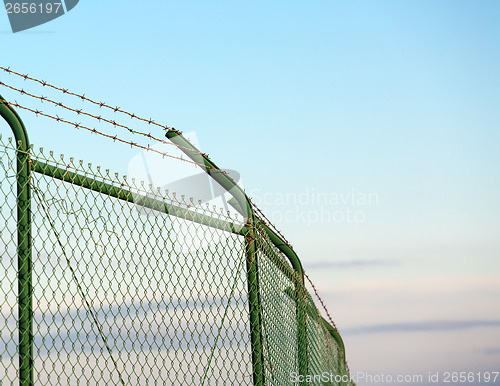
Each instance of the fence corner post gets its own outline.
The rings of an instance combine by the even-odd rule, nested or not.
[[[34,362],[33,357],[33,314],[32,297],[33,293],[32,284],[31,205],[30,172],[29,155],[30,145],[26,129],[21,119],[0,94],[0,114],[6,121],[12,129],[16,143],[17,173],[16,172],[17,188],[17,229],[18,245],[17,249],[18,261],[18,300],[19,318],[18,322],[19,336],[18,350],[19,358],[19,383],[23,386],[29,386],[34,384],[33,373]]]

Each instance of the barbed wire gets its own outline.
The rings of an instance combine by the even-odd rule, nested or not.
[[[161,155],[197,165],[202,168],[212,169],[226,175],[228,174],[223,170],[216,169],[208,165],[204,164],[154,149],[149,144],[146,146],[119,138],[117,135],[112,135],[101,132],[96,129],[74,122],[69,121],[62,118],[45,113],[39,110],[35,110],[15,102],[10,102],[4,101],[8,104],[52,119],[75,127],[77,129],[81,128],[91,132],[122,143],[148,151],[152,151]],[[117,107],[113,107],[105,102],[98,102],[87,97],[83,94],[72,92],[65,88],[59,87],[42,80],[32,77],[27,74],[22,74],[0,65],[0,69],[9,74],[15,75],[25,80],[29,80],[58,91],[64,94],[76,97],[83,101],[87,101],[101,108],[106,108],[116,113],[121,113],[127,115],[132,119],[136,119],[161,128],[164,130],[173,130],[179,134],[183,133],[165,125],[160,124],[154,121],[150,118],[146,119]],[[125,129],[131,133],[140,135],[161,143],[177,146],[179,148],[194,151],[183,146],[160,139],[151,134],[132,129],[126,125],[120,124],[115,121],[85,112],[83,109],[77,109],[66,106],[60,102],[55,101],[43,96],[38,96],[0,81],[0,85],[6,87],[23,95],[38,99],[42,102],[46,101],[80,115],[85,115],[99,121],[103,121],[114,126]],[[263,222],[277,233],[289,247],[293,249],[291,244],[272,222],[268,219],[260,208],[250,199],[250,203],[259,214]],[[193,152],[209,159],[208,155],[198,150]]]
[[[252,206],[259,215],[260,213],[260,220],[266,225],[272,229],[285,241],[286,245],[292,249],[293,249],[292,245],[289,242],[285,237],[277,228],[265,215],[261,209],[254,203],[253,202],[249,196],[248,198]]]
[[[118,137],[117,135],[112,135],[104,133],[99,131],[95,128],[91,128],[87,126],[74,122],[66,120],[58,116],[53,116],[49,114],[43,112],[39,110],[35,110],[28,107],[22,105],[16,102],[10,102],[3,100],[3,102],[11,106],[26,110],[31,112],[38,116],[39,115],[47,117],[52,119],[58,122],[61,122],[73,126],[78,129],[84,129],[94,133],[119,142],[130,145],[132,147],[136,147],[147,151],[151,151],[159,154],[165,157],[169,157],[200,166],[204,168],[212,168],[208,165],[204,165],[188,159],[182,157],[178,157],[168,153],[160,151],[149,146],[145,146],[131,141],[128,141]]]
[[[320,296],[315,286],[309,276],[304,272],[304,275],[307,279],[313,290],[315,294],[315,295],[319,301],[327,316],[329,321],[334,328],[338,331],[338,330],[323,300]]]
[[[327,316],[328,320],[333,328],[339,333],[339,331],[325,304],[323,300],[320,296],[318,291],[314,284],[308,275],[307,275],[304,270],[304,275],[307,280],[312,288],[314,292],[316,297],[320,303]],[[347,371],[350,372],[349,367],[347,361],[347,360],[344,356],[345,366]],[[342,354],[342,351],[339,352]]]
[[[72,92],[67,89],[53,85],[47,82],[30,76],[26,74],[22,74],[4,67],[0,65],[0,69],[6,72],[20,77],[40,84],[45,87],[49,87],[65,94],[73,96],[85,101],[92,103],[98,106],[107,108],[115,112],[119,112],[144,122],[158,126],[165,130],[173,130],[182,135],[182,133],[165,125],[159,124],[151,119],[142,118],[135,114],[128,112],[117,107],[113,107],[103,102],[98,102],[87,97],[85,95]],[[179,148],[193,151],[182,146],[157,138],[150,133],[146,133],[135,130],[111,120],[85,112],[81,109],[75,109],[68,107],[61,103],[42,96],[38,96],[12,86],[6,84],[0,81],[0,85],[2,85],[20,93],[43,101],[47,101],[55,105],[79,114],[83,114],[98,120],[111,124],[115,127],[120,127],[125,129],[132,133],[141,135],[158,142],[176,146]],[[171,155],[165,152],[160,152],[153,149],[136,144],[130,141],[125,141],[117,138],[117,136],[112,136],[98,132],[95,128],[91,129],[65,120],[60,121],[71,124],[78,128],[80,127],[88,129],[94,133],[103,135],[114,140],[118,140],[132,146],[136,146],[146,150],[152,150],[162,155],[193,163],[203,168],[214,169],[210,166]],[[277,228],[253,202],[251,202],[256,211],[262,216],[262,220],[278,234],[279,234],[288,245],[292,247],[285,237]],[[40,114],[57,120],[60,118],[40,113]],[[207,154],[197,151],[198,154],[208,158]],[[33,109],[25,108],[25,109],[37,113]],[[226,171],[221,170],[224,175]],[[23,108],[18,104],[19,108]]]
[[[216,170],[226,175],[228,174],[224,170],[216,169],[209,165],[203,164],[181,157],[175,156],[166,152],[162,152],[149,146],[144,146],[134,142],[125,140],[120,138],[116,135],[112,135],[101,132],[94,128],[89,127],[75,122],[69,121],[58,116],[53,116],[40,110],[35,110],[22,105],[17,102],[12,102],[4,101],[9,105],[32,112],[36,115],[40,115],[73,126],[78,129],[81,128],[91,132],[129,145],[132,147],[137,147],[148,151],[152,151],[161,155],[191,163],[200,167]],[[273,223],[269,220],[262,210],[249,198],[250,201],[254,209],[259,213],[261,221],[274,230],[285,242],[289,247],[293,249],[292,245]],[[43,99],[74,112],[81,111],[67,107],[62,104],[43,97]],[[157,139],[159,141],[182,148],[187,149],[187,148],[177,144],[159,140]],[[122,127],[132,132],[140,133],[122,125],[114,124],[114,126]],[[0,85],[6,86],[16,91],[22,91],[19,90],[0,81]],[[29,93],[24,91],[22,93],[26,95],[33,96]],[[198,152],[199,154],[208,158],[208,155]],[[86,113],[92,117],[98,119],[99,117]],[[154,138],[153,136],[145,135],[149,138]],[[42,97],[34,96],[41,99]],[[108,122],[114,122],[108,120]]]
[[[183,146],[155,137],[151,133],[147,133],[133,129],[128,126],[115,122],[117,121],[112,120],[83,111],[83,109],[77,109],[69,107],[60,102],[55,101],[49,98],[43,96],[39,96],[28,92],[23,89],[20,89],[0,81],[0,86],[3,86],[20,93],[22,95],[26,95],[39,100],[43,103],[45,101],[53,104],[58,107],[68,110],[77,114],[78,115],[84,115],[95,119],[101,122],[109,123],[115,127],[120,127],[128,131],[133,134],[137,134],[148,138],[154,141],[187,150],[191,151],[203,156],[208,156],[204,153],[203,153],[197,149],[196,150],[187,148]],[[183,134],[174,128],[164,127],[168,130],[173,130],[179,134]]]
[[[87,101],[100,107],[109,109],[116,113],[118,112],[130,116],[130,118],[139,120],[159,127],[165,130],[169,130],[170,129],[167,125],[163,125],[156,122],[151,119],[152,118],[146,119],[141,117],[133,113],[131,113],[121,109],[117,106],[113,107],[109,105],[104,102],[98,102],[89,98],[84,95],[86,94],[80,94],[72,92],[67,89],[53,85],[45,81],[34,78],[26,74],[22,74],[12,70],[10,70],[10,67],[7,68],[0,66],[0,69],[10,74],[17,75],[25,80],[29,80],[40,84],[45,87],[48,87],[59,91],[63,93],[68,95],[77,97],[83,101]]]

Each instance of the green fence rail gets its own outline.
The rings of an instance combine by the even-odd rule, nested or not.
[[[254,213],[251,203],[240,188],[175,130],[166,134],[194,160],[207,166],[206,171],[234,197],[231,202],[245,220],[169,192],[161,192],[82,162],[55,156],[30,146],[25,128],[14,110],[0,98],[0,113],[14,131],[14,140],[0,137],[0,252],[0,384],[42,385],[57,384],[192,385],[231,384],[237,385],[350,384],[342,340],[335,328],[322,318],[305,286],[301,263],[293,250]]]

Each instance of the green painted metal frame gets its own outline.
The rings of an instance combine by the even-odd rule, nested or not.
[[[127,189],[100,181],[36,160],[31,160],[33,171],[79,186],[129,202],[138,204],[144,207],[219,229],[240,235],[245,236],[245,249],[247,265],[247,275],[249,290],[249,302],[252,306],[250,317],[252,325],[262,326],[260,311],[256,316],[256,309],[260,309],[260,298],[258,282],[255,239],[255,230],[253,226],[246,225],[240,228],[234,224],[167,203],[161,200],[137,194]],[[260,367],[254,367],[253,375],[255,384],[264,385],[263,351],[261,344],[256,351],[252,344],[252,362],[263,363]],[[252,328],[251,341],[263,342],[258,333],[260,329]]]
[[[137,204],[147,208],[204,225],[243,236],[251,236],[250,229],[247,225],[241,227],[232,223],[214,218],[188,209],[177,206],[167,202],[135,193],[123,187],[119,187],[105,182],[96,180],[80,174],[52,165],[33,159],[31,162],[31,168],[35,172],[55,178],[65,182],[86,188],[90,190],[128,202]],[[342,350],[344,350],[344,346],[342,340],[337,332],[324,318],[323,322]],[[289,270],[288,266],[284,266],[278,261],[271,259],[284,275],[289,278],[292,283],[295,279],[293,273]]]
[[[146,196],[134,193],[129,190],[100,181],[39,161],[30,159],[30,146],[26,129],[21,119],[5,100],[0,95],[0,115],[7,121],[13,132],[16,140],[17,176],[18,284],[19,302],[19,377],[21,386],[34,384],[33,373],[33,320],[32,297],[31,220],[31,195],[29,179],[31,170],[104,194],[191,221],[244,236],[245,240],[251,333],[253,376],[254,384],[261,385],[265,384],[261,311],[257,257],[255,240],[256,224],[265,231],[270,240],[287,258],[301,281],[297,284],[288,271],[277,262],[274,262],[286,276],[294,282],[296,287],[298,334],[299,373],[304,375],[308,374],[306,315],[306,293],[304,283],[304,272],[299,258],[290,246],[279,236],[255,215],[250,201],[241,188],[206,156],[202,154],[176,130],[171,130],[165,135],[179,146],[188,156],[196,162],[206,166],[205,171],[234,197],[228,202],[248,220],[245,226],[240,226]],[[339,346],[345,359],[344,344],[339,334],[325,319],[321,318],[322,322]]]
[[[32,284],[32,249],[31,226],[31,205],[29,140],[26,129],[21,119],[6,101],[0,95],[0,115],[6,120],[13,132],[16,144],[17,174],[16,172],[17,186],[17,229],[18,245],[17,249],[18,259],[18,317],[19,341],[18,345],[19,361],[19,374],[20,386],[34,385],[33,372],[33,314],[32,295],[33,291]]]
[[[174,205],[165,201],[135,193],[123,187],[116,186],[102,181],[96,180],[92,178],[36,160],[31,161],[33,171],[45,175],[79,186],[128,202],[137,204],[143,207],[201,224],[232,233],[245,236],[249,234],[249,230],[246,226],[241,227],[233,223],[211,217],[206,215],[189,209]]]
[[[249,199],[240,187],[228,176],[219,169],[206,155],[202,153],[192,144],[178,131],[173,128],[166,132],[166,137],[174,143],[187,155],[195,162],[201,165],[205,165],[204,170],[233,196],[234,201],[229,200],[230,204],[243,215],[252,220],[254,225],[257,221],[261,227],[265,230],[270,240],[288,259],[295,271],[299,276],[301,281],[300,285],[296,285],[297,313],[297,320],[298,326],[297,339],[299,362],[299,373],[302,375],[308,375],[307,334],[306,307],[306,293],[304,281],[304,272],[299,257],[288,244],[254,214],[252,206]],[[331,333],[335,340],[343,350],[344,346],[341,337],[332,326],[327,330]],[[253,348],[257,351],[262,351],[262,341],[256,341],[256,337],[252,341]],[[254,320],[260,320],[260,302],[258,308],[252,308],[252,302],[250,305],[251,313],[259,313]],[[263,364],[258,360],[253,363],[254,367],[254,382],[256,369],[259,371]],[[262,324],[258,324],[259,332],[262,328]],[[257,299],[260,293],[254,295]],[[326,321],[322,318],[323,322],[329,325]],[[259,334],[262,340],[262,333]]]
[[[177,206],[167,202],[135,193],[121,186],[117,186],[101,181],[52,165],[33,159],[31,162],[32,171],[75,185],[124,201],[137,204],[150,209],[211,227],[243,236],[247,238],[254,239],[255,237],[248,225],[242,227],[226,221],[218,219],[184,208]],[[340,347],[345,358],[344,344],[338,332],[322,317],[321,322]],[[289,266],[284,266],[278,261],[271,258],[271,260],[279,270],[295,284],[297,276],[293,274]],[[246,246],[247,259],[255,254],[255,245],[252,245],[247,239]],[[298,299],[291,288],[284,292],[294,300]],[[311,317],[315,317],[315,311],[310,307],[306,307],[305,310]],[[255,219],[258,223],[262,224],[259,219]]]
[[[131,192],[130,190],[90,178],[86,176],[36,160],[31,160],[32,171],[45,175],[100,193],[128,202],[137,204],[147,208],[204,225],[250,238],[246,243],[246,252],[248,258],[255,253],[255,246],[251,246],[250,239],[255,237],[251,232],[251,228],[247,225],[242,227],[226,221],[217,219],[197,212],[168,203],[164,201]],[[343,342],[337,331],[323,318],[320,318],[324,326],[340,347],[345,359],[345,350]],[[288,266],[283,266],[279,261],[271,260],[279,270],[295,284],[296,278]],[[290,294],[291,289],[285,292],[296,301],[298,296]],[[306,312],[312,317],[315,315],[313,310],[306,308]],[[264,225],[259,219],[256,219],[257,223]],[[270,239],[276,247],[275,239]]]
[[[203,169],[219,184],[231,194],[236,201],[235,208],[243,215],[247,222],[247,226],[250,230],[250,234],[245,237],[245,243],[247,270],[247,279],[249,303],[250,335],[252,350],[252,371],[254,385],[265,385],[264,368],[263,339],[262,330],[262,320],[258,266],[258,260],[255,243],[255,231],[256,217],[249,199],[237,184],[205,155],[201,154],[198,149],[182,136],[180,132],[172,129],[166,133],[166,137],[174,143],[194,161],[200,165],[204,165]]]

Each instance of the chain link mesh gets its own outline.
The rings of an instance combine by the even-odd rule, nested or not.
[[[230,214],[169,192],[152,191],[142,184],[127,181],[100,169],[95,170],[82,162],[76,163],[31,149],[31,171],[32,276],[33,288],[33,382],[42,385],[71,384],[163,384],[172,385],[253,384],[251,328],[261,328],[264,384],[275,385],[289,384],[291,374],[347,374],[342,349],[327,329],[300,277],[257,224],[254,232],[258,273],[255,282],[248,283],[247,225]],[[0,262],[0,384],[18,383],[19,362],[17,264],[16,147],[12,140],[5,141],[0,137],[0,215],[2,223],[0,239],[2,254]],[[249,323],[249,288],[257,288],[261,326]],[[325,384],[313,379],[312,384]]]

